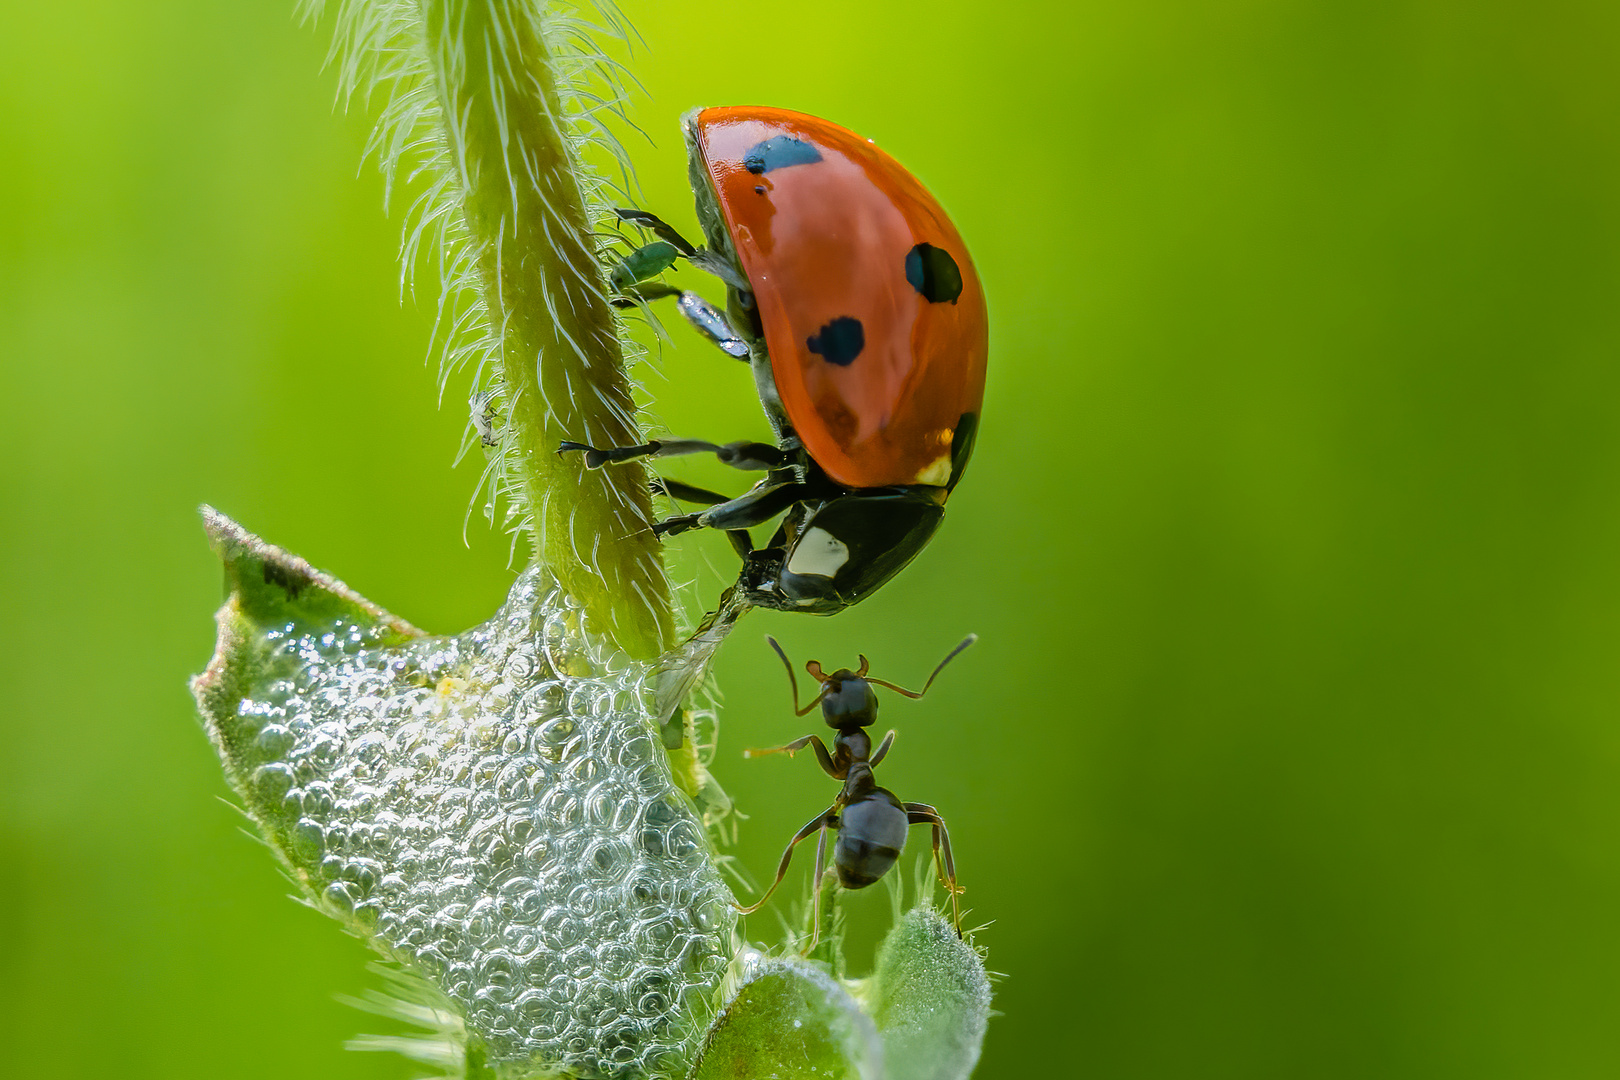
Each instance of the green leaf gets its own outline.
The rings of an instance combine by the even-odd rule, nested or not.
[[[978,1061],[989,1014],[991,995],[988,977],[978,952],[958,937],[951,923],[925,904],[910,911],[888,936],[878,952],[876,971],[859,992],[882,1037],[887,1080],[964,1080]]]
[[[883,1048],[872,1021],[837,981],[809,963],[798,961],[764,961],[730,1000],[712,1027],[691,1080],[878,1080],[882,1075]]]
[[[229,596],[219,615],[219,651],[192,687],[229,779],[308,900],[437,988],[445,1007],[464,1019],[466,1068],[476,1057],[503,1075],[567,1071],[590,1076],[682,1075],[699,1038],[698,1017],[728,968],[736,917],[691,799],[675,786],[658,728],[720,639],[711,635],[656,663],[636,661],[593,632],[581,604],[537,567],[522,574],[502,610],[484,625],[452,638],[427,635],[213,511],[205,511],[207,529],[225,565]]]

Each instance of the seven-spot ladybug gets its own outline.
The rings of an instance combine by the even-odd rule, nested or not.
[[[745,563],[737,586],[747,604],[828,615],[863,599],[904,567],[932,537],[971,454],[983,397],[988,333],[984,294],[963,241],[937,201],[900,165],[869,141],[827,121],[778,108],[735,107],[697,110],[684,118],[694,193],[708,248],[695,248],[661,220],[640,210],[618,210],[620,218],[649,230],[659,239],[626,258],[610,275],[621,306],[676,295],[680,312],[725,353],[750,362],[762,404],[778,436],[778,445],[669,440],[603,450],[566,442],[560,450],[584,450],[588,468],[638,458],[709,452],[737,468],[767,471],[767,477],[739,499],[665,480],[662,491],[709,508],[658,523],[656,532],[669,535],[700,527],[725,529]],[[701,297],[651,281],[681,257],[720,277],[729,289],[724,314]],[[755,549],[746,530],[786,513],[768,547]]]

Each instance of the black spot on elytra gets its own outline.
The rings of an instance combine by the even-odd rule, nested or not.
[[[823,156],[815,146],[787,135],[777,135],[753,146],[744,156],[743,163],[748,172],[758,175],[782,168],[820,162]]]
[[[907,281],[930,303],[956,302],[963,290],[963,280],[959,267],[948,251],[925,242],[916,245],[905,257],[905,273]]]
[[[847,366],[859,355],[864,347],[864,330],[860,320],[847,316],[839,316],[821,327],[818,333],[808,338],[807,344],[810,351],[839,366]]]

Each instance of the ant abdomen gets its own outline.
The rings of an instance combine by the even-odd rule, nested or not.
[[[910,823],[908,814],[898,799],[889,791],[880,788],[858,800],[844,805],[840,813],[834,861],[840,883],[848,889],[861,889],[876,882],[891,869],[902,853]]]

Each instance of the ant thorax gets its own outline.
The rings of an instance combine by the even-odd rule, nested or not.
[[[834,740],[834,753],[837,760],[854,763],[865,763],[870,759],[872,746],[870,737],[864,729],[858,727],[840,728]]]

